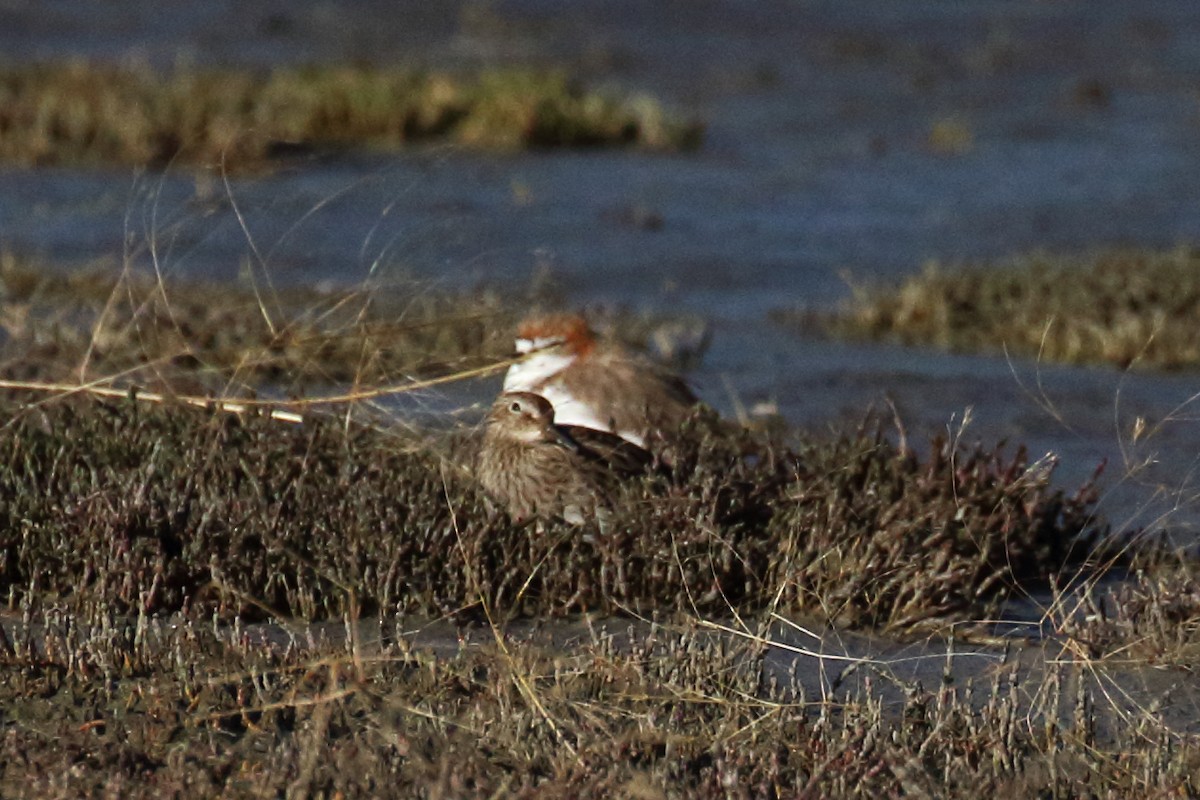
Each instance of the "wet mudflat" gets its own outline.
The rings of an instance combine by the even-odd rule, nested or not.
[[[448,629],[421,640],[422,625],[365,624],[349,646],[344,633],[299,633],[286,649],[265,645],[260,629],[218,632],[202,624],[157,620],[90,638],[57,616],[44,640],[63,654],[83,655],[91,673],[32,666],[6,682],[6,761],[21,781],[5,784],[12,796],[74,796],[117,791],[126,796],[196,793],[491,797],[495,792],[557,797],[652,796],[785,796],[799,789],[820,796],[862,796],[881,791],[939,796],[978,789],[1067,796],[1099,790],[1113,796],[1190,793],[1193,756],[1186,744],[1195,709],[1195,696],[1158,671],[1087,666],[1024,649],[1005,656],[959,646],[950,657],[935,646],[878,652],[870,662],[824,661],[824,670],[796,669],[785,652],[690,625],[559,626],[554,638],[519,630],[499,638],[459,633],[460,647],[446,648]],[[856,651],[856,636],[840,634],[836,654]],[[119,650],[131,658],[111,664],[86,660]],[[13,688],[32,699],[10,700]]]
[[[0,238],[56,271],[100,259],[239,290],[236,301],[190,287],[161,305],[141,286],[92,337],[112,288],[4,297],[7,377],[58,381],[125,374],[140,385],[278,397],[405,381],[496,362],[511,324],[529,305],[604,305],[615,323],[680,316],[709,324],[713,342],[692,376],[712,406],[755,422],[758,457],[711,443],[672,485],[639,487],[619,538],[599,544],[562,525],[534,537],[490,515],[462,469],[471,423],[497,386],[488,379],[415,392],[294,427],[275,419],[116,399],[7,396],[3,503],[3,794],[38,796],[185,794],[434,796],[806,796],[1002,792],[1048,796],[1195,794],[1195,626],[1200,600],[1193,564],[1149,547],[1155,533],[1194,542],[1195,373],[1054,365],[1026,354],[946,354],[922,345],[841,341],[778,326],[773,311],[830,312],[850,294],[847,283],[907,278],[928,258],[998,264],[1040,248],[1075,253],[1117,246],[1160,252],[1200,236],[1194,207],[1200,18],[1189,3],[689,4],[685,9],[629,3],[359,4],[351,15],[334,6],[196,4],[165,17],[155,4],[128,4],[121,16],[68,2],[6,5],[0,12],[1,49],[18,62],[72,56],[208,66],[365,62],[454,68],[543,65],[651,96],[706,123],[704,146],[689,154],[594,150],[489,154],[437,143],[397,153],[299,154],[252,178],[173,166],[163,170],[0,167]],[[359,302],[381,286],[416,285],[419,301]],[[1105,531],[1136,536],[1133,550],[1091,549]],[[874,404],[883,434],[857,426]],[[271,284],[270,304],[245,293]],[[1107,460],[1096,491],[1086,481]]]

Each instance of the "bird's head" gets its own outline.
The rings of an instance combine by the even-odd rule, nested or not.
[[[518,326],[516,340],[516,352],[520,357],[540,353],[576,358],[585,356],[595,347],[595,335],[585,319],[577,314],[552,314],[527,318]]]
[[[554,408],[543,396],[527,392],[504,392],[497,398],[487,418],[487,433],[491,436],[529,444],[548,443],[562,445],[577,451],[579,446],[567,433],[554,424]]]

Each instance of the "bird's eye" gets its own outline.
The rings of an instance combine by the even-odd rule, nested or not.
[[[522,409],[520,401],[513,401],[510,406],[510,411],[513,413],[521,413]]]

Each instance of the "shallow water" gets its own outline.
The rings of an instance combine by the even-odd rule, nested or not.
[[[152,254],[168,273],[233,279],[251,259],[281,282],[355,282],[374,274],[402,273],[442,287],[484,284],[522,288],[547,268],[573,303],[701,314],[714,324],[713,348],[693,377],[704,396],[724,411],[771,401],[792,422],[819,429],[891,400],[913,441],[956,425],[971,408],[966,438],[1028,443],[1033,454],[1057,453],[1063,485],[1076,484],[1107,460],[1105,511],[1119,527],[1167,523],[1191,536],[1200,434],[1188,402],[1199,384],[1194,374],[1160,375],[1038,365],[1026,359],[948,355],[920,349],[830,342],[785,334],[765,319],[771,308],[828,308],[848,295],[843,269],[860,279],[899,279],[926,259],[997,258],[1036,247],[1163,246],[1200,239],[1195,187],[1200,173],[1200,8],[1193,2],[844,2],[638,2],[354,3],[196,3],[185,9],[148,2],[123,3],[120,11],[76,0],[0,4],[0,49],[11,61],[78,55],[174,62],[266,64],[348,60],[463,66],[499,62],[560,64],[591,82],[649,91],[709,124],[706,146],[694,154],[671,155],[602,151],[484,155],[447,147],[296,161],[261,179],[132,174],[124,169],[0,170],[0,239],[12,247],[71,261],[127,252],[144,267]],[[970,137],[958,152],[932,147],[928,131],[949,120]],[[1171,421],[1144,442],[1128,442],[1137,417]],[[460,396],[482,398],[495,389],[490,383]]]

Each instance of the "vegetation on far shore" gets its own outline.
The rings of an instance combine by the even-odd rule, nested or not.
[[[819,329],[837,336],[891,340],[964,352],[1003,352],[1074,364],[1109,364],[1124,368],[1194,369],[1200,366],[1200,249],[1180,247],[1163,251],[1114,250],[1071,255],[1035,253],[992,264],[948,265],[933,261],[898,287],[878,285],[853,286],[853,297],[837,312],[827,315],[780,310],[774,317],[785,324]]]
[[[387,67],[314,66],[257,72],[248,69],[183,67],[162,71],[143,65],[116,65],[81,61],[0,67],[0,160],[24,165],[111,163],[158,167],[169,165],[220,166],[231,171],[264,167],[272,158],[300,149],[360,147],[393,148],[420,141],[441,140],[482,148],[626,146],[667,150],[690,149],[700,142],[702,126],[667,113],[655,99],[643,95],[627,97],[585,89],[558,72],[505,68],[467,75]]]

